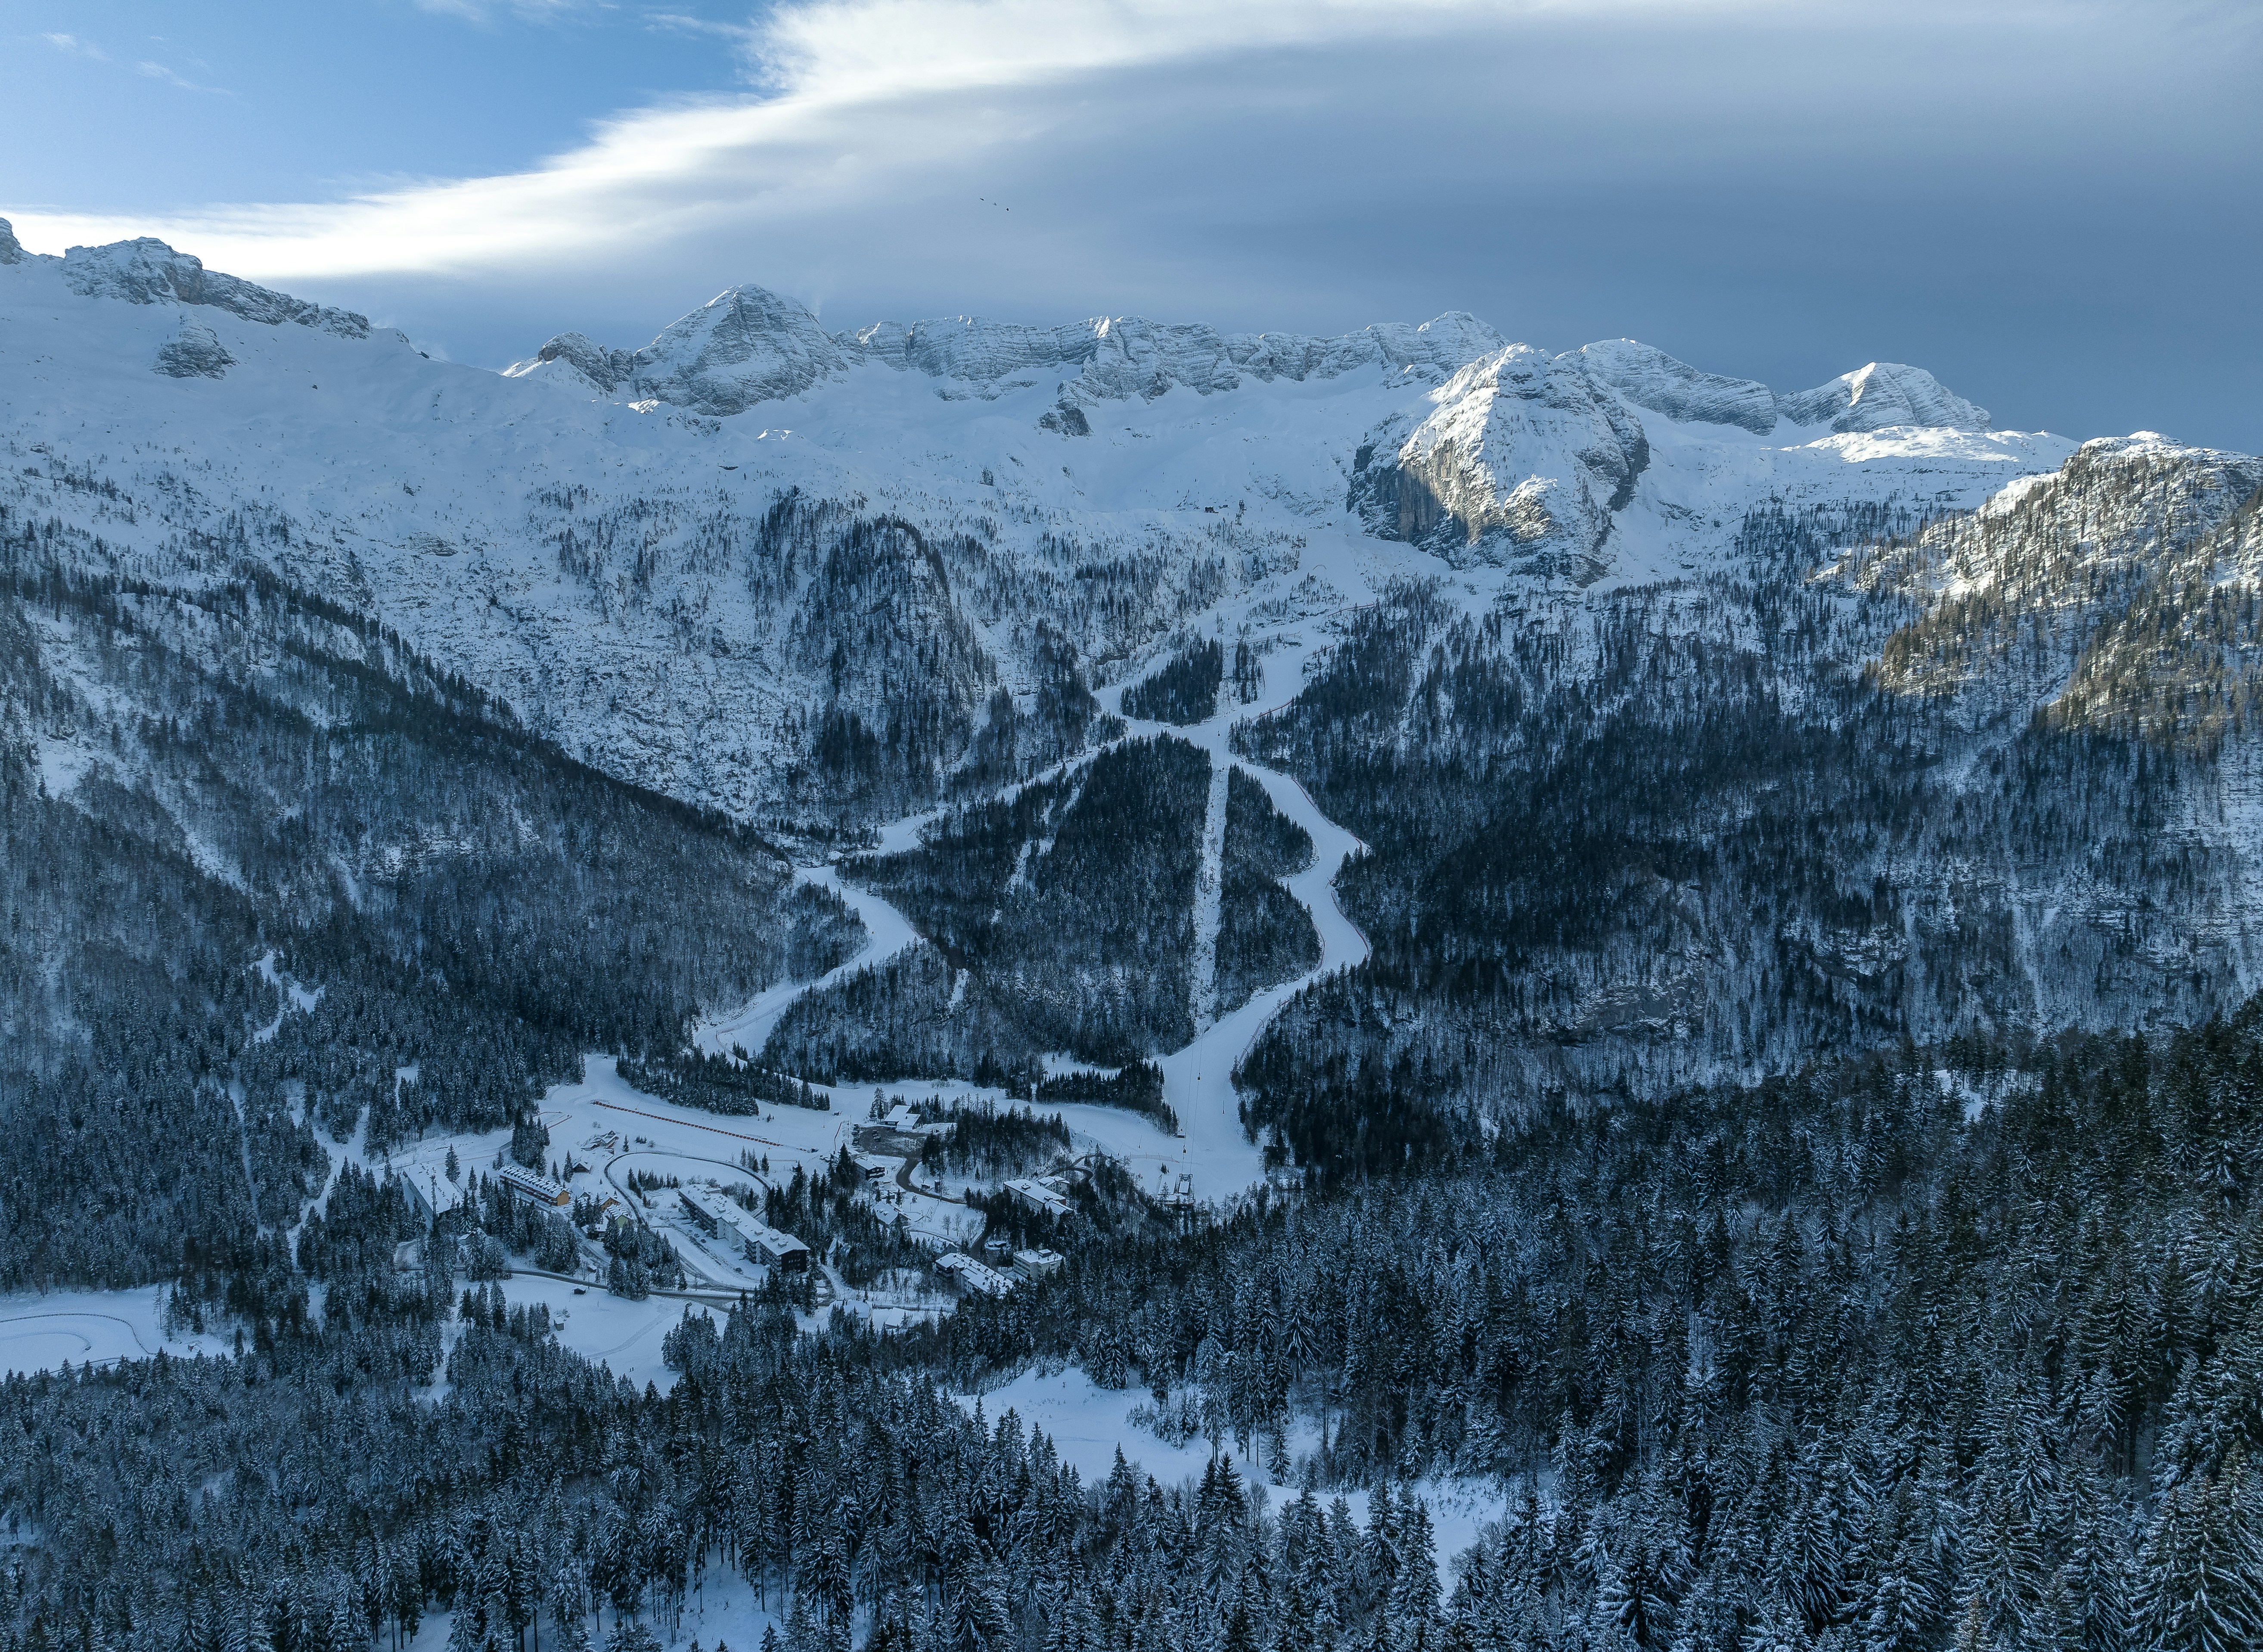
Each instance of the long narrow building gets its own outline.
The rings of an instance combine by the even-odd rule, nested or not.
[[[679,1199],[685,1215],[703,1234],[738,1243],[748,1259],[789,1275],[806,1272],[811,1264],[808,1246],[793,1235],[763,1223],[728,1196],[713,1187],[692,1185],[679,1189]]]

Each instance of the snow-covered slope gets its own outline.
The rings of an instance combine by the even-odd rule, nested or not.
[[[1797,396],[1703,373],[1624,340],[1552,358],[1461,314],[1322,339],[1110,318],[1048,329],[958,318],[827,333],[805,308],[754,286],[735,286],[634,351],[565,333],[502,375],[423,358],[399,334],[218,274],[151,240],[47,257],[22,254],[11,234],[0,248],[0,439],[12,460],[0,502],[95,526],[119,562],[162,578],[204,577],[247,555],[395,627],[418,649],[503,698],[533,725],[618,774],[747,815],[885,817],[936,796],[1004,692],[1019,712],[1110,678],[1179,626],[1266,605],[1353,607],[1404,573],[1553,579],[1604,590],[1718,567],[1754,501],[1897,500],[1923,512],[1971,507],[2014,477],[2056,466],[2071,443],[1985,431],[1985,417],[1913,369],[1876,366]],[[1034,724],[1018,735],[1023,768],[1059,756],[1061,738]],[[1878,428],[1887,408],[1934,424]],[[118,497],[63,480],[91,475]]]

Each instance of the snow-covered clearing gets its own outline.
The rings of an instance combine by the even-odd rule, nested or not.
[[[148,1358],[161,1349],[180,1358],[226,1351],[232,1344],[216,1334],[165,1336],[161,1327],[163,1287],[146,1286],[118,1291],[81,1290],[46,1293],[18,1292],[0,1295],[0,1374],[55,1370],[65,1365],[104,1364]]]
[[[1214,1453],[1211,1441],[1198,1437],[1182,1446],[1172,1445],[1134,1424],[1131,1413],[1153,1401],[1143,1389],[1107,1390],[1095,1386],[1083,1371],[1073,1366],[1056,1372],[1033,1368],[979,1395],[958,1396],[970,1409],[978,1403],[993,1428],[1010,1409],[1026,1427],[1044,1430],[1065,1464],[1074,1467],[1088,1487],[1107,1479],[1119,1447],[1127,1461],[1168,1486],[1199,1477]],[[1413,1483],[1405,1495],[1422,1499],[1429,1509],[1441,1572],[1450,1583],[1449,1562],[1477,1541],[1485,1526],[1505,1513],[1508,1495],[1498,1486],[1475,1482],[1428,1480]],[[1248,1486],[1263,1488],[1275,1511],[1301,1494],[1298,1487],[1270,1481],[1254,1459],[1244,1461],[1229,1439],[1221,1443]],[[1364,1489],[1342,1492],[1357,1522],[1365,1523],[1370,1496]],[[1290,1437],[1292,1453],[1318,1443],[1307,1427],[1303,1438]],[[1324,1503],[1335,1493],[1321,1492]]]
[[[782,1605],[780,1590],[774,1577],[768,1593],[769,1609],[761,1604],[754,1583],[724,1565],[704,1569],[697,1585],[687,1591],[679,1624],[671,1636],[665,1624],[639,1612],[638,1617],[668,1646],[695,1642],[715,1652],[759,1652],[765,1629],[774,1629],[782,1641],[788,1625],[777,1608]],[[401,1646],[398,1652],[444,1652],[452,1639],[454,1612],[437,1609],[423,1617],[416,1636]],[[591,1647],[604,1645],[619,1618],[609,1603],[594,1616],[582,1619],[580,1626]],[[560,1627],[552,1612],[545,1606],[531,1628],[541,1645],[553,1647],[564,1643]]]
[[[1199,1033],[1215,1018],[1217,951],[1221,917],[1223,845],[1231,766],[1213,760],[1202,833],[1194,924],[1195,950],[1190,976],[1192,997],[1191,1018]]]

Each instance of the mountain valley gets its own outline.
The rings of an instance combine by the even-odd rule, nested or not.
[[[32,255],[0,229],[0,1286],[158,1303],[118,1363],[8,1377],[0,1414],[40,1446],[1,1471],[0,1652],[77,1643],[183,1652],[517,1649],[526,1632],[638,1652],[712,1621],[786,1652],[1256,1652],[2209,1645],[2180,1613],[2196,1554],[2263,1576],[2262,1366],[2263,1006],[2263,461],[2161,437],[2006,431],[1922,368],[1875,362],[1800,392],[1712,373],[1625,338],[1551,352],[1458,313],[1323,339],[1110,317],[1046,328],[961,317],[832,330],[791,298],[735,286],[633,350],[563,331],[499,373],[429,359],[400,333],[208,270],[155,240]],[[1120,1452],[1088,1465],[973,1397],[1023,1382],[1079,1384]],[[1168,1486],[1125,1459],[1206,1441],[1199,1485]],[[1462,1555],[1437,1554],[1429,1503],[1479,1498]]]

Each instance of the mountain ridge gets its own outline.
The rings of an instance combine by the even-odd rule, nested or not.
[[[2091,445],[2008,431],[1920,370],[1879,363],[1793,395],[1701,370],[1629,339],[1548,352],[1459,315],[1319,341],[1111,318],[1045,330],[956,319],[834,332],[776,294],[734,287],[632,352],[565,334],[502,374],[424,359],[396,333],[343,328],[280,295],[249,296],[153,243],[0,267],[10,380],[0,508],[73,530],[40,554],[76,578],[131,577],[187,593],[256,567],[377,620],[598,771],[770,830],[807,859],[885,836],[900,852],[941,816],[1045,775],[1074,776],[1120,739],[1124,691],[1161,671],[1192,695],[1213,762],[1304,790],[1377,851],[1346,884],[1374,959],[1309,990],[1353,1029],[1396,993],[1422,1003],[1428,1032],[1356,1035],[1434,1063],[1442,1095],[1484,1112],[1513,1094],[1703,1081],[1904,1030],[2200,1012],[2242,985],[2263,915],[2245,895],[2248,683],[2262,667],[2209,582],[2250,577],[2245,544],[2199,542],[2174,579],[2129,576],[2169,548],[2147,490],[2210,489],[2212,521],[2238,522],[2247,462],[2136,438]],[[789,1018],[799,1052],[907,1050],[957,1075],[1037,1071],[1048,1027],[1114,1026],[1091,1050],[1166,1057],[1211,1004],[1118,1017],[1104,980],[1153,936],[1191,933],[1197,957],[1305,958],[1297,923],[1247,879],[1229,909],[1138,917],[1095,902],[1081,975],[1050,955],[1045,924],[970,953],[958,931]],[[2129,804],[2178,821],[2194,889],[2152,860],[2091,865],[2086,842],[2165,842],[2053,797],[2068,824],[2046,853],[1919,833],[1891,854],[1870,839],[1913,797],[1954,815],[1978,776],[2014,762],[2057,788],[2093,760],[2028,730],[2067,739],[2209,740],[2222,754],[2144,772]],[[1855,822],[1826,866],[1801,859],[1781,901],[1758,878],[1779,806],[1682,781],[1719,819],[1686,820],[1655,777],[1695,761],[1666,731],[1679,718],[1732,775],[1802,759],[1874,765],[1879,787],[1817,792],[1814,808]],[[1530,830],[1578,839],[1620,894],[1586,905],[1500,844]],[[2080,498],[2087,551],[2037,553],[2003,525]],[[1515,1011],[1458,1005],[1422,959],[1437,937]],[[2161,924],[2204,896],[2221,914],[2176,974]],[[1508,777],[1556,792],[1587,823],[1501,812]],[[2039,614],[2071,616],[2048,661],[1987,640]],[[61,785],[95,761],[83,735],[40,749]],[[2033,593],[1998,612],[1970,589],[1984,563]],[[1440,915],[1422,888],[1471,880],[1477,917]],[[1028,982],[1077,982],[1045,1017],[1010,1008]],[[1565,942],[1533,940],[1527,909],[1565,902]],[[1979,912],[2006,938],[1976,965],[1962,924]],[[2207,670],[2188,713],[2140,712]],[[1265,1111],[1305,1077],[1268,1056]],[[1219,822],[1204,822],[1204,876],[1218,880]],[[1498,1049],[1491,1067],[1447,1054],[1472,1036]],[[1371,786],[1421,801],[1419,820],[1366,793]],[[2115,963],[2116,925],[2152,962]],[[1066,853],[1037,833],[1015,853]]]
[[[152,242],[5,265],[19,367],[15,440],[136,472],[169,525],[145,519],[135,554],[168,559],[167,535],[207,533],[237,495],[270,524],[290,575],[375,610],[585,757],[625,777],[750,817],[840,807],[878,818],[938,794],[1001,690],[1025,710],[1075,677],[1095,686],[1223,598],[1335,605],[1413,567],[1609,585],[1671,576],[1716,563],[1754,496],[1834,499],[1851,489],[1969,509],[2012,474],[2048,467],[2072,444],[1992,431],[1798,432],[1788,446],[1730,424],[1678,423],[1555,356],[1548,375],[1578,389],[1588,415],[1511,421],[1497,384],[1457,412],[1450,362],[1516,349],[1464,315],[1317,341],[1113,322],[1044,330],[954,322],[828,335],[804,309],[743,288],[675,323],[645,359],[563,334],[516,375],[425,361],[396,333],[341,323],[264,289],[240,289]],[[1377,489],[1373,447],[1411,496],[1445,482],[1435,445],[1399,437],[1433,416],[1489,431],[1456,509],[1378,539],[1356,496]],[[1613,418],[1620,448],[1649,447],[1630,493],[1589,469]],[[921,654],[915,635],[959,634],[940,677],[902,679],[888,662]],[[910,524],[915,536],[869,533],[830,576],[826,546],[857,514]],[[855,591],[887,625],[839,637],[825,613]],[[1022,764],[1058,755],[1034,728]]]
[[[1074,368],[1060,386],[1063,395],[1093,402],[1162,395],[1182,386],[1205,395],[1239,388],[1244,374],[1261,382],[1334,377],[1364,366],[1446,376],[1513,344],[1494,328],[1464,311],[1450,311],[1422,323],[1381,322],[1332,337],[1259,331],[1225,334],[1202,323],[1161,323],[1139,315],[1103,316],[1050,327],[961,315],[905,323],[884,321],[828,334],[806,308],[751,282],[731,286],[634,351],[598,345],[579,331],[555,335],[533,355],[501,369],[509,377],[531,377],[560,362],[578,382],[603,395],[622,390],[727,417],[770,400],[787,400],[866,362],[973,384]],[[1703,371],[1640,342],[1622,337],[1557,353],[1644,407],[1684,421],[1731,424],[1766,436],[1781,424],[1851,434],[1906,425],[1985,431],[1991,417],[1918,367],[1875,360],[1809,389],[1789,393]],[[728,373],[757,361],[750,374]]]

